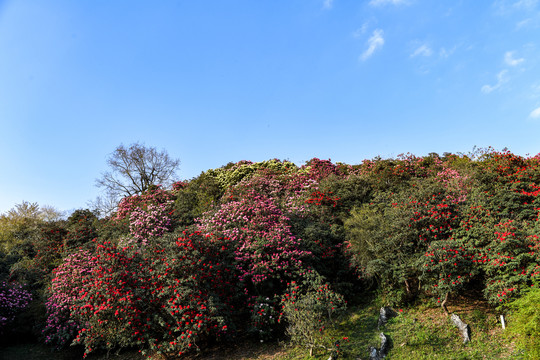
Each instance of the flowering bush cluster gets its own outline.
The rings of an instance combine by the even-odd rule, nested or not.
[[[9,284],[5,282],[0,282],[0,334],[4,332],[7,326],[14,320],[16,315],[24,310],[32,299],[32,294],[28,291],[24,289],[22,285],[18,284]]]
[[[538,251],[534,249],[537,243],[539,202],[536,190],[540,181],[540,164],[537,158],[524,158],[505,152],[488,151],[482,154],[477,165],[468,157],[449,156],[444,159],[434,156],[419,158],[408,156],[401,159],[364,162],[360,170],[372,182],[375,192],[371,202],[353,210],[346,221],[346,229],[355,259],[366,276],[377,279],[385,288],[393,288],[394,300],[404,299],[398,292],[402,290],[409,296],[415,296],[419,285],[443,304],[449,293],[457,293],[468,287],[472,282],[481,283],[485,298],[499,305],[520,292],[538,272]]]
[[[129,218],[132,212],[140,208],[144,209],[151,204],[155,205],[169,203],[174,200],[172,194],[158,186],[152,187],[142,194],[126,197],[121,200],[118,206],[117,210],[113,219],[118,220]]]
[[[524,288],[530,288],[540,273],[540,156],[524,158],[513,154],[489,150],[477,155],[401,155],[394,159],[374,159],[352,166],[314,158],[301,167],[287,161],[271,160],[258,163],[243,161],[207,171],[193,180],[176,182],[171,190],[156,186],[143,193],[123,199],[112,217],[98,220],[89,210],[77,210],[67,221],[45,222],[20,232],[28,239],[6,247],[10,261],[2,277],[27,281],[31,288],[46,293],[46,322],[42,333],[45,343],[59,348],[73,343],[83,345],[86,353],[130,347],[174,357],[213,341],[248,332],[264,342],[287,332],[292,340],[312,348],[333,348],[324,330],[345,307],[344,296],[356,294],[377,283],[387,302],[403,302],[424,293],[444,304],[450,295],[475,287],[493,304],[503,304],[519,297]],[[6,324],[27,307],[31,294],[16,284],[0,286],[0,328],[6,329]]]
[[[224,238],[229,239],[234,255],[233,263],[238,274],[237,281],[242,287],[245,298],[243,307],[251,312],[249,330],[254,333],[262,340],[267,340],[277,334],[276,310],[277,306],[277,301],[287,282],[297,278],[306,270],[303,260],[310,256],[310,252],[302,249],[301,242],[290,232],[289,220],[276,205],[273,199],[256,195],[251,198],[247,197],[237,201],[231,201],[223,205],[217,212],[205,214],[199,221],[198,230],[207,233],[212,233]]]
[[[97,265],[96,259],[89,251],[81,250],[66,257],[61,265],[52,272],[54,276],[49,291],[49,297],[45,304],[47,312],[46,327],[42,330],[46,344],[54,346],[58,349],[70,344],[75,337],[81,326],[80,322],[73,318],[71,312],[73,306],[77,304],[83,292],[83,285],[92,278],[94,269]]]
[[[235,257],[240,275],[240,281],[245,284],[247,292],[253,287],[256,295],[274,295],[268,294],[266,289],[281,288],[287,280],[296,277],[302,270],[302,258],[309,256],[309,252],[302,250],[299,242],[290,231],[287,218],[275,204],[273,200],[262,196],[256,196],[252,198],[245,198],[239,201],[233,201],[225,204],[216,212],[206,214],[200,221],[199,230],[206,233],[211,233],[228,238],[236,244]]]
[[[69,303],[70,316],[77,324],[60,328],[50,339],[59,338],[66,330],[71,335],[73,329],[78,329],[74,342],[83,344],[87,354],[98,349],[112,349],[126,347],[139,347],[143,352],[150,350],[168,355],[179,354],[192,348],[209,335],[217,336],[227,330],[226,315],[233,307],[233,298],[236,292],[231,277],[234,271],[221,261],[227,258],[227,240],[221,240],[216,237],[185,233],[178,237],[148,242],[147,248],[119,247],[109,242],[98,245],[94,255],[90,259],[94,263],[89,273],[79,272],[81,287],[73,290],[75,297],[65,300],[63,304]],[[66,274],[58,270],[57,276]],[[57,325],[52,320],[50,328]],[[74,259],[69,259],[75,268]],[[72,276],[77,277],[77,273],[72,272]]]
[[[166,231],[170,230],[171,224],[171,219],[169,215],[172,204],[172,200],[161,204],[151,204],[144,208],[137,208],[132,211],[129,218],[130,222],[129,223],[130,233],[135,241],[140,244],[145,245],[148,239],[155,237],[161,237]]]

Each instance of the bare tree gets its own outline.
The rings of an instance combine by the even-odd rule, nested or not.
[[[102,217],[107,217],[111,215],[116,211],[119,200],[119,196],[115,196],[107,193],[96,197],[96,199],[88,202],[87,204],[91,210],[93,212],[99,217],[104,218]]]
[[[118,199],[124,196],[130,196],[144,192],[152,185],[159,185],[168,186],[175,176],[180,162],[178,159],[171,158],[165,150],[159,151],[152,147],[147,147],[138,143],[134,143],[127,147],[120,145],[108,158],[107,163],[111,170],[103,173],[101,178],[96,180],[96,185],[104,190],[107,196]]]

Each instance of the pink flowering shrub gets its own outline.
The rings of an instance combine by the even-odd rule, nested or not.
[[[457,204],[466,201],[468,194],[470,190],[471,180],[469,176],[463,175],[456,170],[451,168],[446,167],[441,171],[436,174],[436,180],[442,183],[445,188],[447,193],[447,197],[451,202]]]
[[[248,299],[248,304],[244,305],[252,314],[250,326],[250,330],[260,336],[262,340],[270,337],[275,329],[271,327],[271,319],[261,315],[259,306],[261,298],[270,300],[265,301],[265,314],[270,316],[274,313],[278,303],[277,300],[288,282],[295,279],[308,270],[302,261],[311,256],[310,252],[303,249],[301,242],[290,232],[289,220],[276,205],[274,200],[261,196],[255,196],[251,198],[244,198],[238,201],[232,201],[223,205],[216,211],[212,213],[207,213],[199,220],[198,229],[204,233],[212,233],[229,239],[234,246],[235,264],[239,272],[238,279]]]
[[[246,287],[246,292],[254,291],[258,295],[268,295],[263,288],[267,287],[279,289],[288,279],[292,279],[305,270],[301,259],[311,255],[308,251],[301,249],[300,241],[293,236],[288,223],[288,219],[276,205],[272,199],[262,196],[253,197],[227,203],[214,212],[206,213],[199,221],[198,229],[204,233],[212,233],[222,237],[226,237],[236,244],[235,254],[238,268],[240,272],[240,280]]]
[[[169,216],[170,210],[172,206],[172,201],[159,204],[151,204],[144,208],[137,208],[132,211],[129,218],[130,222],[129,223],[130,232],[133,238],[137,243],[145,245],[150,237],[160,237],[171,228],[171,219]]]
[[[16,316],[26,308],[32,299],[32,294],[28,291],[24,289],[22,285],[18,284],[9,284],[5,282],[0,282],[0,334],[6,332],[9,324],[14,320]]]
[[[151,188],[147,191],[141,194],[128,197],[122,199],[118,206],[117,212],[102,232],[103,237],[112,240],[116,241],[119,237],[123,238],[122,245],[129,245],[134,244],[145,245],[149,238],[161,236],[173,227],[174,199],[173,192],[167,191],[158,186]]]
[[[118,206],[117,211],[113,219],[116,220],[122,220],[130,217],[131,213],[139,209],[145,209],[151,204],[155,205],[168,203],[174,200],[172,194],[158,186],[151,188],[142,194],[126,197],[121,200]]]
[[[84,283],[92,278],[92,272],[97,265],[96,259],[89,251],[81,250],[66,257],[61,265],[53,271],[53,278],[49,292],[50,294],[45,304],[47,313],[46,325],[42,332],[46,344],[51,345],[58,349],[70,344],[75,337],[80,328],[80,323],[71,316],[71,307],[78,303],[81,295]]]

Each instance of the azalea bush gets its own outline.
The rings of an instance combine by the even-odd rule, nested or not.
[[[97,263],[90,278],[85,281],[78,300],[72,308],[72,315],[82,326],[74,341],[83,344],[87,354],[97,349],[111,350],[116,348],[137,347],[143,352],[152,351],[168,355],[179,354],[196,347],[209,336],[218,336],[228,330],[226,320],[234,307],[234,297],[237,293],[234,281],[234,269],[221,261],[227,257],[228,240],[194,233],[184,233],[175,239],[170,237],[149,241],[145,248],[127,246],[120,247],[110,242],[99,244],[94,258]]]
[[[8,332],[9,326],[15,319],[15,317],[23,311],[29,304],[32,299],[32,294],[28,291],[24,289],[23,285],[15,283],[11,284],[4,282],[0,282],[0,334]]]
[[[94,270],[98,263],[96,257],[90,252],[86,250],[80,250],[67,256],[61,265],[53,271],[53,277],[48,293],[48,298],[45,304],[47,313],[46,325],[42,331],[45,343],[59,349],[70,344],[77,334],[81,327],[81,322],[76,319],[71,313],[72,307],[78,305],[81,298],[84,294],[83,287],[87,281],[91,281]]]
[[[240,273],[239,281],[243,284],[246,294],[251,295],[272,297],[276,294],[280,294],[285,287],[285,283],[297,277],[306,270],[303,264],[303,259],[310,256],[309,252],[302,249],[300,241],[294,237],[290,230],[289,220],[276,205],[272,198],[256,195],[251,198],[244,198],[238,201],[232,201],[225,204],[216,211],[207,213],[199,220],[198,228],[201,232],[229,238],[235,246],[234,252],[236,265]]]
[[[138,195],[134,195],[123,198],[118,205],[117,210],[113,218],[115,220],[120,220],[129,218],[132,212],[138,209],[146,209],[150,205],[166,204],[174,200],[174,195],[172,192],[165,190],[159,186],[151,186],[148,190]]]
[[[147,205],[146,208],[138,208],[132,211],[129,218],[130,222],[129,223],[130,233],[133,239],[139,244],[145,245],[150,238],[155,237],[160,237],[171,228],[171,219],[169,215],[172,205],[172,200],[164,203],[154,205],[154,204]]]

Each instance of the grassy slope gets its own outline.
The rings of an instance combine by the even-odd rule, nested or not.
[[[490,308],[483,302],[463,298],[454,301],[454,305],[450,304],[449,311],[458,314],[462,320],[471,326],[471,342],[464,345],[458,330],[439,307],[431,307],[424,305],[418,305],[410,308],[398,309],[399,315],[381,329],[391,340],[392,347],[386,359],[509,359],[515,357],[515,351],[512,341],[506,337],[498,320],[498,315],[496,311]],[[348,336],[349,342],[342,341],[343,359],[367,359],[369,354],[367,350],[369,346],[380,347],[380,341],[377,328],[379,308],[375,303],[351,309],[350,313],[338,326],[333,335],[337,339]],[[277,358],[291,360],[308,359],[307,350],[293,349],[286,356]],[[328,359],[328,354],[318,354],[317,359]]]

